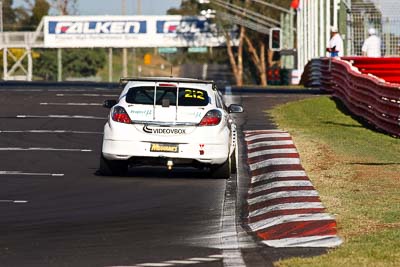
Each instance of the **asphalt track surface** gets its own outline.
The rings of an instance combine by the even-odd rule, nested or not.
[[[2,85],[0,94],[0,266],[14,267],[37,266],[241,266],[270,266],[277,259],[295,255],[301,256],[319,254],[322,250],[304,249],[280,250],[267,248],[258,244],[256,239],[246,233],[241,226],[241,210],[248,184],[248,176],[243,146],[240,147],[238,180],[235,175],[227,180],[212,179],[204,172],[189,168],[175,169],[170,172],[164,168],[144,167],[131,169],[127,177],[104,177],[97,174],[103,127],[109,110],[100,106],[105,99],[116,99],[121,90],[104,87],[33,87],[24,86],[8,88]],[[275,105],[316,95],[312,93],[243,93],[226,96],[228,103],[241,103],[246,111],[236,117],[240,130],[272,129],[276,127],[263,111]]]

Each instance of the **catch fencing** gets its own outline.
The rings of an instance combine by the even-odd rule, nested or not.
[[[306,66],[303,74],[301,83],[307,86],[317,86],[330,93],[335,97],[341,100],[352,113],[360,117],[377,128],[395,136],[400,137],[400,75],[400,58],[377,58],[355,57],[344,57],[342,58],[325,58],[315,59],[309,62]]]
[[[348,32],[349,36],[348,45],[349,46],[348,55],[362,55],[361,47],[364,41],[368,36],[368,31],[370,28],[374,28],[381,40],[381,54],[387,57],[394,56],[398,56],[400,53],[400,19],[397,17],[383,17],[380,12],[355,12],[350,15],[351,20],[347,23],[349,24]]]

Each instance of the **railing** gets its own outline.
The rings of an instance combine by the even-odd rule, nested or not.
[[[368,74],[372,74],[378,77],[383,79],[387,82],[400,84],[400,57],[381,57],[377,58],[361,57],[344,57],[343,59],[348,61],[354,66],[358,68],[361,73]]]
[[[37,47],[43,47],[44,45],[43,36],[43,32],[3,32],[1,33],[0,34],[0,48],[19,48],[32,47],[30,48]]]
[[[400,64],[400,59],[392,58],[382,58],[378,59],[355,57],[353,58],[344,58],[340,59],[334,58],[323,58],[316,60],[310,61],[305,68],[302,79],[304,85],[309,86],[318,79],[318,75],[315,69],[315,62],[319,62],[320,68],[320,72],[319,81],[321,89],[331,93],[335,97],[341,100],[351,112],[378,128],[388,133],[396,136],[400,136],[400,84],[396,83],[390,83],[381,78],[366,72],[365,68],[362,72],[356,67],[351,64],[351,62],[358,62],[354,64],[368,64],[372,66],[378,62],[382,67],[375,70],[390,70],[388,66],[393,67],[393,72],[395,75],[397,71],[395,67],[397,60]],[[391,77],[390,80],[394,82],[394,75],[387,74],[385,78]],[[400,77],[397,77],[397,81],[400,81]],[[380,72],[375,72],[375,74],[380,74]]]

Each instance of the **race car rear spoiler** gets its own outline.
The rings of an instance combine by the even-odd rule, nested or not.
[[[210,80],[204,80],[188,78],[168,77],[124,77],[120,78],[120,86],[124,86],[130,81],[139,81],[158,82],[170,82],[189,83],[210,84],[214,84],[214,81]]]

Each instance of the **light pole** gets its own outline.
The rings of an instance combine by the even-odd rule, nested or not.
[[[132,47],[132,76],[138,76],[140,75],[136,75],[136,69],[138,69],[139,67],[137,57],[136,48],[134,47]],[[137,7],[136,5],[137,10],[136,15],[140,16],[141,14],[141,0],[137,0]],[[137,68],[136,67],[137,64]]]
[[[4,2],[0,1],[0,32],[3,32],[3,3]]]
[[[122,72],[123,77],[127,77],[128,75],[128,66],[127,68],[128,63],[127,56],[128,58],[128,53],[127,48],[123,48],[122,51],[123,52],[122,55],[123,58],[122,59],[123,63],[122,61],[123,68]],[[122,15],[126,15],[126,0],[122,0]]]
[[[122,0],[121,5],[121,13],[122,15],[126,15],[126,0]]]
[[[142,11],[141,13],[141,0],[137,0],[137,15],[141,15]]]

